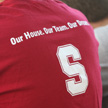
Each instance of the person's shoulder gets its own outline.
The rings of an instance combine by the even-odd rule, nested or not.
[[[94,29],[95,35],[97,39],[102,38],[103,40],[103,36],[105,39],[108,35],[108,25],[104,26],[98,27]],[[100,40],[101,42],[101,39]]]
[[[80,11],[76,9],[69,6],[63,2],[59,0],[53,0],[51,1],[56,3],[56,5],[57,5],[61,7],[61,8],[69,13],[73,14],[74,16],[78,16],[78,17],[88,21],[87,17]]]
[[[94,31],[98,32],[96,31],[98,31],[102,32],[103,31],[107,31],[108,29],[108,25],[104,25],[106,26],[101,26],[94,29]],[[100,30],[101,30],[102,31],[100,31]]]

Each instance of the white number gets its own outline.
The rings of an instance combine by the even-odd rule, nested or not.
[[[79,76],[80,81],[76,81],[75,78],[72,78],[65,81],[66,83],[66,87],[68,92],[73,96],[74,96],[85,93],[88,86],[88,79],[84,66],[78,62],[70,63],[69,64],[69,60],[68,57],[72,57],[73,59],[73,61],[80,60],[81,60],[81,56],[79,50],[77,48],[70,44],[66,44],[68,45],[59,46],[57,50],[57,56],[63,72],[65,74],[69,77],[72,77]]]

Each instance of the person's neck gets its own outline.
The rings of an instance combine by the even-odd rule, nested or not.
[[[96,22],[91,22],[92,27],[95,28],[102,26],[104,26],[108,24],[108,17],[100,21]]]
[[[0,0],[0,2],[3,2],[5,0]]]

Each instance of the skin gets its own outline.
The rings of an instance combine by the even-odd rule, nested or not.
[[[3,2],[5,0],[0,0],[0,2]]]
[[[92,28],[96,28],[102,26],[108,25],[108,17],[104,19],[97,22],[91,22],[91,25],[94,27]]]

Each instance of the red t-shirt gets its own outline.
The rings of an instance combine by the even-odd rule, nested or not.
[[[84,15],[78,11],[69,7],[63,3],[59,1],[49,0],[7,0],[0,4],[0,108],[101,108],[101,100],[102,94],[101,79],[99,62],[98,55],[98,44],[94,36],[93,30]]]

